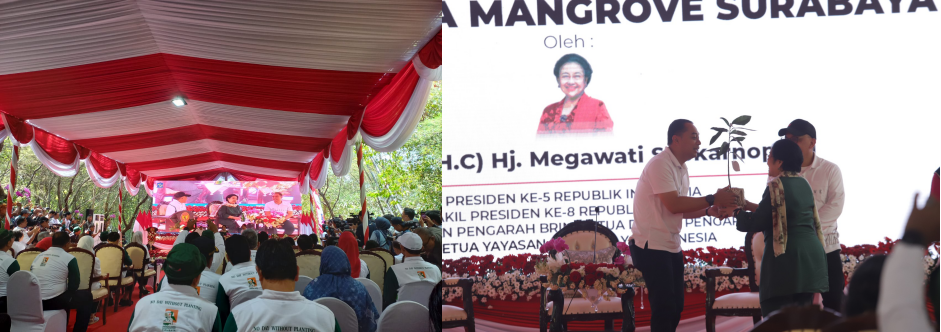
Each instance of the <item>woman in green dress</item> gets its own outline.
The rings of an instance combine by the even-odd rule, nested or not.
[[[767,163],[769,167],[769,181],[759,204],[746,202],[744,209],[736,209],[737,229],[743,232],[764,232],[765,245],[761,266],[759,296],[762,313],[765,317],[783,307],[793,305],[808,305],[812,303],[814,294],[828,291],[828,279],[822,233],[811,187],[807,181],[799,175],[803,159],[801,151],[796,143],[786,140],[778,140],[772,147]]]

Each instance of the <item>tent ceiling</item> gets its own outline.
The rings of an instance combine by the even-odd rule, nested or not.
[[[224,172],[245,178],[296,179],[306,172],[316,154],[329,149],[333,140],[347,127],[357,129],[364,110],[440,29],[440,3],[426,0],[370,1],[207,1],[92,0],[77,2],[0,1],[0,110],[11,124],[19,121],[74,143],[79,150],[85,148],[153,178],[168,179],[201,178]],[[182,96],[188,104],[178,108],[169,101]]]

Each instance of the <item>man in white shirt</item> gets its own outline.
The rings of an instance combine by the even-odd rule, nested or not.
[[[163,216],[169,218],[174,214],[181,211],[187,210],[185,204],[191,195],[181,191],[174,193],[172,200],[168,204]],[[168,219],[166,230],[176,229],[178,227],[182,228],[184,225],[181,224],[176,226],[168,225],[174,223]]]
[[[279,192],[273,192],[273,201],[267,202],[264,206],[264,210],[266,217],[272,217],[272,212],[276,212],[282,214],[289,220],[294,214],[293,209],[290,203],[283,201],[283,193]],[[284,230],[284,235],[289,236],[293,234],[294,228],[293,224],[287,219],[282,226]]]
[[[715,194],[702,197],[687,197],[689,186],[689,176],[685,162],[696,157],[701,143],[698,131],[691,121],[679,118],[671,123],[668,130],[668,147],[651,159],[645,167],[637,184],[634,202],[635,218],[629,243],[635,267],[643,273],[646,281],[652,311],[651,332],[675,331],[683,309],[685,288],[683,259],[680,234],[683,219],[718,215],[719,208],[734,205],[736,198],[731,191],[720,189]]]
[[[72,229],[73,217],[71,212],[67,211],[62,214],[63,218],[60,220],[64,230],[70,230]]]
[[[426,282],[432,285],[437,284],[441,279],[441,270],[435,265],[425,261],[420,256],[423,250],[422,238],[413,232],[402,234],[393,244],[393,247],[396,252],[401,252],[404,256],[403,262],[399,264],[394,265],[386,271],[384,278],[383,301],[383,309],[397,301],[401,294],[402,286],[412,283],[421,282]]]
[[[258,233],[253,229],[247,228],[242,230],[241,234],[247,242],[248,246],[250,250],[250,256],[249,261],[254,262],[257,251],[258,245]],[[233,264],[230,262],[226,267],[224,272],[228,272],[232,270]]]
[[[33,261],[30,270],[39,281],[43,310],[76,309],[76,319],[73,331],[86,331],[91,313],[91,294],[87,292],[76,292],[79,286],[80,274],[76,258],[67,252],[70,238],[66,232],[55,232],[52,237],[52,247],[38,255]]]
[[[211,302],[200,297],[196,288],[199,284],[207,265],[205,256],[195,245],[185,243],[173,246],[166,258],[164,270],[166,274],[167,285],[159,292],[147,296],[140,300],[135,307],[127,331],[132,332],[169,331],[216,332],[221,331],[222,326],[217,307]]]
[[[234,235],[225,240],[227,249],[226,257],[232,267],[231,271],[228,271],[219,278],[219,282],[217,294],[215,302],[220,311],[220,316],[223,321],[226,321],[231,310],[240,304],[258,296],[263,292],[261,286],[254,262],[250,259],[251,253],[247,239],[241,235]]]
[[[204,258],[206,264],[203,268],[198,282],[195,288],[199,297],[215,304],[218,288],[218,284],[220,275],[215,273],[215,270],[210,270],[210,260],[215,250],[213,240],[207,236],[201,236],[189,243],[182,243],[195,245]],[[169,288],[169,280],[165,276],[161,281],[158,291],[163,291]]]
[[[829,291],[822,294],[823,305],[838,312],[842,310],[842,302],[845,286],[837,221],[842,212],[845,198],[842,177],[840,169],[837,165],[820,157],[815,154],[816,136],[815,127],[807,121],[800,119],[796,119],[789,124],[787,128],[780,129],[778,135],[797,143],[803,154],[803,162],[800,174],[808,181],[812,189],[821,224],[825,242],[824,250],[827,254],[827,268],[829,283]]]
[[[265,241],[259,248],[256,261],[256,269],[263,291],[261,295],[243,303],[233,309],[225,324],[225,331],[262,331],[274,325],[284,331],[340,331],[339,325],[334,315],[328,308],[313,301],[309,301],[298,292],[294,290],[299,271],[293,250],[275,241]]]

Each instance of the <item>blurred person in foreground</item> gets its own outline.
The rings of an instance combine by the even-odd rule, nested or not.
[[[932,325],[926,309],[924,290],[924,257],[926,248],[939,240],[939,226],[941,218],[939,214],[939,171],[935,171],[932,184],[931,193],[923,208],[918,208],[918,194],[916,194],[914,203],[902,237],[893,248],[885,263],[882,274],[878,308],[877,307],[879,331],[896,331],[925,332],[938,330],[937,308],[939,292],[938,283],[938,269],[935,265],[928,282],[928,295],[935,307],[935,320]]]

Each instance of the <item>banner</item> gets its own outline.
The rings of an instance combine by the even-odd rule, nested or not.
[[[648,162],[668,145],[668,126],[674,119],[692,120],[700,136],[699,154],[687,163],[691,197],[705,196],[730,185],[743,189],[747,200],[759,203],[768,178],[767,156],[781,129],[797,118],[809,121],[817,129],[816,155],[840,166],[846,199],[838,223],[841,242],[846,245],[869,244],[900,236],[915,192],[928,193],[932,173],[941,162],[933,147],[941,108],[936,97],[941,88],[941,63],[928,59],[941,51],[932,31],[941,31],[941,18],[934,0],[819,0],[785,1],[607,0],[597,1],[563,0],[483,1],[443,1],[444,55],[459,65],[449,71],[449,92],[444,96],[443,147],[444,257],[533,253],[568,221],[593,219],[612,229],[622,242],[631,235],[637,181]],[[735,229],[736,220],[707,217],[683,220],[682,248],[743,246],[744,234]],[[742,115],[751,116],[745,141],[732,143],[730,156],[710,151],[729,139],[722,135],[711,145],[714,129]],[[740,163],[740,171],[731,170],[733,160]]]
[[[288,230],[294,235],[308,234],[313,230],[300,227],[300,217],[302,213],[302,196],[299,189],[299,181],[273,181],[259,180],[257,181],[155,181],[153,216],[157,228],[162,231],[177,231],[184,225],[179,225],[165,218],[178,211],[171,204],[176,193],[182,192],[188,195],[182,203],[185,209],[193,212],[197,220],[197,227],[204,227],[207,220],[212,217],[228,229],[230,233],[239,233],[238,229],[244,226],[281,234]],[[217,213],[224,203],[237,204],[242,213],[237,219],[226,218],[217,218]],[[226,199],[234,194],[232,203]]]

